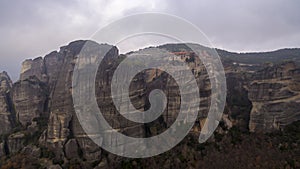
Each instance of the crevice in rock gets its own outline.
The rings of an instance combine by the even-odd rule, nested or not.
[[[7,139],[6,137],[3,141],[4,145],[3,146],[5,155],[9,155],[10,153],[9,152],[9,148],[7,143]]]

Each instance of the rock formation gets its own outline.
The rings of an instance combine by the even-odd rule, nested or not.
[[[268,67],[253,74],[253,79],[249,88],[249,98],[252,102],[253,106],[250,116],[250,121],[249,125],[250,131],[258,131],[265,132],[282,128],[284,126],[300,119],[300,104],[299,106],[300,99],[300,95],[299,91],[300,87],[299,78],[300,72],[296,65],[292,62],[286,62],[281,64]]]
[[[0,126],[0,135],[9,133],[15,125],[15,119],[11,95],[12,82],[6,72],[2,72],[1,74],[0,72]]]
[[[120,162],[122,158],[116,157],[103,150],[92,141],[84,132],[75,114],[72,97],[72,77],[75,63],[79,53],[86,41],[75,41],[66,46],[61,47],[59,51],[51,52],[43,58],[30,59],[23,62],[20,79],[13,84],[6,72],[0,73],[0,132],[2,139],[0,146],[0,156],[25,154],[52,168],[68,167],[68,165],[76,165],[82,168],[99,167],[108,167],[108,163]],[[264,66],[261,60],[257,63],[245,64],[239,61],[237,55],[222,50],[220,54],[226,72],[227,84],[227,102],[223,117],[214,139],[218,141],[220,135],[228,133],[235,136],[233,132],[237,129],[244,132],[268,132],[280,129],[300,119],[300,99],[300,68],[293,62]],[[126,135],[134,137],[150,137],[159,134],[167,129],[176,120],[180,103],[180,93],[177,84],[169,74],[160,70],[152,69],[142,71],[135,76],[130,85],[130,100],[134,107],[142,111],[149,109],[150,105],[148,97],[152,89],[161,89],[166,94],[168,101],[166,108],[161,116],[153,122],[145,124],[132,122],[121,115],[113,104],[111,93],[111,82],[114,72],[126,55],[119,55],[118,48],[104,44],[100,44],[111,48],[103,60],[97,73],[96,82],[96,98],[103,115],[111,126]],[[192,136],[198,135],[204,124],[210,104],[211,94],[209,78],[205,68],[196,55],[184,46],[185,45],[164,45],[157,48],[169,50],[175,55],[173,61],[177,59],[185,62],[193,72],[200,90],[201,101],[199,115],[195,125],[192,130]],[[209,56],[209,48],[202,47],[202,52],[205,56]],[[241,61],[249,61],[248,54]],[[183,147],[192,143],[191,139],[189,143],[184,143]],[[199,152],[203,150],[200,145]],[[233,55],[233,61],[229,58]],[[44,159],[39,161],[40,157]]]
[[[24,80],[21,80],[15,83],[12,90],[13,92],[13,100],[15,108],[17,120],[24,126],[26,126],[26,127],[30,125],[36,126],[36,120],[41,117],[47,117],[47,112],[46,112],[48,95],[47,86],[42,82],[34,76],[31,76],[31,77]]]

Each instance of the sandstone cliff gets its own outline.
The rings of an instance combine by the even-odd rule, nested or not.
[[[24,154],[45,166],[50,165],[54,167],[74,165],[84,168],[99,167],[111,167],[116,164],[123,163],[124,158],[117,157],[104,151],[87,136],[81,127],[75,114],[72,97],[72,78],[74,66],[79,53],[86,41],[75,41],[66,46],[61,47],[59,51],[51,52],[43,58],[30,59],[23,62],[20,78],[13,85],[6,72],[0,73],[0,120],[1,124],[0,133],[4,136],[0,146],[0,156],[12,155],[18,157],[19,154]],[[226,144],[236,143],[236,130],[244,132],[268,132],[281,129],[295,121],[300,120],[299,108],[300,76],[300,70],[297,64],[293,62],[287,62],[263,68],[263,64],[258,63],[245,64],[239,61],[235,53],[232,61],[229,54],[225,52],[226,56],[220,55],[226,72],[227,84],[227,103],[220,126],[211,140],[218,142],[221,134],[225,139]],[[115,70],[126,55],[119,55],[118,48],[104,44],[100,44],[111,48],[105,57],[98,71],[96,81],[96,94],[98,105],[109,124],[114,128],[126,135],[134,137],[149,137],[159,134],[167,129],[177,117],[180,104],[180,94],[178,86],[172,77],[165,72],[158,70],[145,70],[136,75],[130,85],[130,100],[134,107],[142,111],[149,109],[150,105],[148,97],[152,89],[161,89],[166,94],[168,101],[165,111],[158,119],[150,123],[144,124],[132,122],[121,116],[113,104],[111,96],[111,81]],[[187,156],[187,151],[203,156],[203,147],[197,147],[197,151],[193,150],[194,137],[198,135],[205,122],[211,99],[210,82],[204,66],[195,54],[183,45],[174,45],[170,44],[157,47],[169,50],[175,54],[175,58],[186,62],[196,78],[200,91],[201,98],[199,116],[188,140],[178,147]],[[209,55],[209,48],[202,47],[203,55]],[[240,61],[248,61],[249,58],[244,58]],[[177,158],[173,164],[179,164]],[[235,140],[229,143],[227,139]]]
[[[252,101],[253,107],[250,114],[250,121],[249,125],[250,131],[258,131],[265,132],[282,128],[282,127],[295,121],[300,120],[300,107],[299,103],[300,99],[299,87],[300,73],[299,68],[292,62],[286,62],[281,64],[272,66],[256,72],[253,76],[253,79],[249,87],[249,99]]]
[[[0,122],[1,126],[0,127],[0,135],[9,133],[15,125],[15,119],[14,112],[11,95],[12,86],[12,82],[6,72],[2,72],[1,74],[0,72]]]
[[[24,80],[21,80],[15,83],[14,83],[12,91],[13,93],[13,101],[16,113],[17,120],[24,126],[31,126],[29,125],[35,126],[37,125],[35,120],[36,120],[41,117],[47,117],[47,112],[46,112],[48,95],[47,86],[36,78],[35,76],[31,76],[31,77]]]

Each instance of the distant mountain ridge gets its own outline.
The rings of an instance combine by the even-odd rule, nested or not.
[[[224,50],[218,49],[216,49],[220,56],[220,57],[233,60],[234,61],[243,63],[248,64],[263,64],[267,62],[274,63],[279,63],[285,60],[288,61],[293,61],[299,63],[300,63],[300,48],[289,48],[291,49],[285,48],[287,49],[281,49],[273,51],[267,52],[259,52],[241,53],[229,52]]]

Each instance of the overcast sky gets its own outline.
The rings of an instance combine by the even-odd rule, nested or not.
[[[175,15],[184,18],[197,26],[204,32],[215,47],[225,49],[231,51],[266,51],[289,47],[300,47],[300,0],[235,0],[191,0],[187,1],[179,0],[76,0],[34,0],[30,1],[20,0],[0,0],[0,56],[1,60],[0,65],[0,71],[6,70],[15,81],[18,77],[22,61],[27,58],[33,58],[44,55],[76,39],[87,39],[98,29],[111,21],[127,15],[143,12],[161,12]]]

